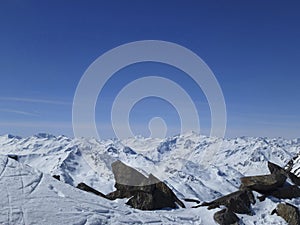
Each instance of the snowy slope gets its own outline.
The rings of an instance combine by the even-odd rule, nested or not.
[[[193,210],[188,214],[182,210],[176,210],[153,212],[143,212],[129,208],[124,205],[124,201],[116,201],[112,202],[82,191],[64,183],[57,181],[50,176],[42,173],[26,165],[20,163],[5,156],[0,156],[0,191],[3,195],[0,199],[0,224],[74,224],[94,224],[172,224],[176,221],[186,224],[190,223],[195,224],[201,224],[202,220],[206,225],[208,219],[200,219],[200,215],[205,215],[204,209],[198,216],[198,210]]]
[[[204,207],[195,209],[190,208],[193,204],[189,203],[187,209],[167,210],[148,212],[131,209],[123,203],[127,200],[109,201],[78,190],[74,188],[79,182],[85,182],[103,193],[107,193],[113,190],[114,179],[111,170],[111,163],[119,159],[146,174],[150,172],[166,182],[173,189],[179,198],[194,198],[203,201],[210,201],[220,196],[237,190],[240,184],[239,177],[246,175],[268,174],[267,164],[268,160],[283,166],[300,151],[300,143],[298,139],[294,140],[258,138],[249,138],[245,137],[230,139],[209,138],[191,132],[181,136],[175,136],[161,140],[140,137],[120,140],[72,139],[62,136],[57,137],[46,134],[39,134],[31,137],[23,138],[11,135],[0,136],[0,155],[14,154],[19,156],[18,162],[2,155],[0,165],[0,189],[7,197],[0,200],[1,208],[6,207],[0,214],[0,224],[55,224],[63,217],[64,224],[98,224],[106,223],[111,224],[145,224],[149,223],[158,224],[215,224],[212,217],[217,210],[208,210]],[[258,202],[253,209],[256,215],[252,216],[239,215],[245,224],[286,224],[281,218],[270,213],[276,206],[277,200],[268,198],[263,202]],[[205,160],[210,151],[214,153],[214,148],[220,144],[221,148],[214,154],[208,165]],[[49,175],[59,174],[65,182],[58,182]],[[296,199],[289,202],[296,205],[300,205],[300,200]],[[11,221],[20,221],[15,223]]]

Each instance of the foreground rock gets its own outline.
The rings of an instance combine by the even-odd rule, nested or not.
[[[148,179],[148,178],[133,168],[128,166],[120,161],[119,160],[111,164],[115,180],[115,185],[116,191],[113,192],[107,195],[108,198],[113,200],[119,198],[129,198],[133,196],[137,191],[151,192],[151,188],[152,188]]]
[[[60,181],[60,175],[53,175],[52,177],[59,181]]]
[[[79,183],[77,186],[78,189],[88,192],[92,193],[104,198],[107,198],[104,194],[96,190],[89,186],[84,183]]]
[[[128,202],[126,203],[134,208],[144,210],[154,210],[166,208],[177,208],[179,204],[179,206],[185,208],[185,205],[181,202],[170,188],[163,182],[151,174],[147,177],[142,174],[136,170],[128,166],[120,161],[117,161],[112,164],[112,170],[116,180],[115,187],[117,190],[105,196],[112,200],[118,198],[130,198]]]
[[[297,176],[291,172],[288,172],[288,176],[294,184],[298,185],[299,187],[300,185],[300,177]]]
[[[211,209],[216,208],[222,205],[227,207],[230,211],[241,214],[245,214],[252,215],[251,204],[255,204],[255,199],[253,194],[251,190],[247,189],[243,189],[245,190],[240,190],[227,195],[208,203],[204,202],[199,206],[208,206],[208,209]]]
[[[286,170],[288,174],[288,176],[292,181],[295,184],[299,186],[300,186],[300,152],[299,154],[289,161],[286,166]]]
[[[231,211],[227,209],[222,209],[222,210],[215,213],[213,218],[218,224],[223,225],[238,225],[240,220],[237,216],[236,214],[235,214]]]
[[[289,185],[291,186],[282,187],[263,195],[259,197],[258,197],[260,201],[264,201],[267,196],[272,196],[281,199],[290,199],[300,197],[300,188],[296,185]]]
[[[16,160],[17,162],[19,160],[19,156],[14,154],[8,154],[7,156],[12,159]]]
[[[290,204],[285,204],[281,203],[277,205],[276,209],[273,210],[271,214],[272,214],[276,213],[277,215],[282,217],[289,225],[300,225],[300,217],[299,210],[297,207]]]
[[[273,173],[269,175],[249,176],[240,178],[241,182],[242,183],[241,188],[245,188],[245,187],[258,192],[261,193],[268,193],[277,189],[278,188],[283,186],[287,178],[284,174],[280,173]]]
[[[282,174],[286,176],[287,174],[286,170],[278,165],[269,161],[268,162],[268,168],[272,175],[273,174]]]

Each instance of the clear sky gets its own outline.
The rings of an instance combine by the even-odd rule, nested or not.
[[[44,1],[0,0],[0,134],[10,133],[23,136],[31,135],[39,132],[72,135],[72,102],[78,82],[89,65],[104,52],[125,43],[140,40],[163,40],[173,42],[189,48],[201,57],[213,71],[220,84],[226,101],[228,121],[226,136],[239,136],[300,137],[300,1],[259,0],[245,1],[217,1],[213,0],[205,1],[96,1],[58,0]],[[97,126],[104,138],[113,136],[110,126],[110,108],[115,97],[124,85],[143,75],[160,75],[180,83],[190,95],[195,102],[199,111],[199,116],[204,135],[210,128],[210,113],[204,95],[186,75],[172,67],[156,63],[142,63],[125,68],[113,76],[100,94],[96,109]],[[131,118],[132,128],[136,134],[148,135],[147,124],[152,117],[159,116],[164,118],[169,128],[168,135],[179,133],[179,116],[171,105],[160,99],[149,98],[141,101],[132,109]]]

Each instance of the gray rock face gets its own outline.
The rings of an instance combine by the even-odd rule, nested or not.
[[[231,211],[227,209],[222,209],[222,210],[215,213],[213,219],[214,217],[215,222],[216,222],[221,225],[238,225],[240,220],[237,216],[236,214],[235,214]]]
[[[251,204],[255,204],[255,199],[253,194],[251,190],[247,189],[243,189],[245,190],[240,190],[227,195],[208,203],[204,202],[199,206],[208,206],[208,209],[211,209],[216,208],[222,205],[227,207],[230,211],[241,214],[245,214],[252,215]]]
[[[267,193],[271,191],[273,191],[280,187],[282,187],[285,182],[287,178],[284,174],[278,173],[272,173],[274,174],[266,175],[252,176],[244,177],[240,178],[242,184],[241,187],[242,188],[246,187],[251,189],[252,190],[262,193]]]
[[[60,175],[53,175],[52,177],[60,181]]]
[[[114,200],[114,199],[119,198],[127,198],[132,197],[135,193],[140,191],[147,192],[151,192],[153,188],[153,185],[151,185],[151,182],[148,178],[139,172],[135,169],[125,164],[118,160],[118,161],[112,163],[112,171],[114,175],[115,179],[115,185],[116,191],[112,192],[106,196],[108,197]]]
[[[79,183],[77,186],[78,189],[88,192],[92,193],[104,198],[107,198],[104,194],[96,190],[89,186],[84,183]]]
[[[114,200],[118,198],[130,198],[126,204],[138,209],[145,210],[155,210],[165,208],[178,208],[177,204],[178,205],[184,208],[185,206],[177,197],[171,189],[163,182],[151,174],[147,177],[140,173],[136,170],[128,166],[120,161],[117,161],[112,164],[112,167],[116,182],[115,185],[116,191],[105,195],[89,186],[84,183],[79,183],[76,187],[80,189],[88,192],[93,193],[99,196],[110,200]],[[125,183],[131,183],[135,185],[128,185]]]
[[[272,175],[273,174],[282,174],[286,176],[287,174],[285,169],[281,167],[276,164],[269,161],[268,162],[268,168]]]
[[[171,189],[163,182],[151,174],[147,177],[142,174],[136,170],[128,166],[120,161],[117,161],[112,164],[112,170],[116,180],[115,187],[117,190],[105,196],[109,199],[124,198],[130,198],[127,204],[135,208],[143,210],[153,210],[165,208],[177,208],[177,204],[184,208],[185,206],[177,197]]]
[[[14,154],[10,154],[6,156],[8,156],[8,157],[17,161],[19,160],[19,156]]]
[[[299,186],[300,186],[300,152],[299,154],[288,162],[285,168],[288,174],[288,176],[292,181],[295,184]]]
[[[290,199],[300,197],[300,188],[296,185],[290,185],[292,186],[288,186],[280,188],[279,188],[276,190],[270,192],[262,196],[258,197],[260,201],[264,201],[267,196],[273,196],[277,198],[284,199]]]
[[[297,176],[291,172],[288,172],[288,176],[294,184],[298,185],[299,187],[300,185],[300,177]]]
[[[272,214],[276,213],[277,215],[282,217],[289,225],[300,225],[300,215],[299,210],[297,207],[290,204],[285,204],[281,203],[277,205],[276,210],[275,208],[272,212]]]
[[[112,171],[114,175],[116,183],[115,186],[117,189],[121,189],[123,185],[124,187],[128,188],[129,186],[132,187],[132,190],[135,190],[136,187],[144,186],[144,185],[148,184],[148,178],[139,172],[135,169],[123,163],[119,160],[116,161],[111,164],[112,168]]]

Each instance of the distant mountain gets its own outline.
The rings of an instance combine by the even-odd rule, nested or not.
[[[40,182],[38,177],[42,174],[46,178],[34,192],[39,193],[32,196],[28,194],[22,201],[9,197],[0,199],[0,205],[7,208],[6,213],[0,212],[0,224],[11,224],[7,221],[13,217],[15,208],[25,208],[22,212],[24,218],[16,221],[23,221],[23,225],[41,218],[48,211],[39,211],[33,212],[33,208],[40,204],[47,204],[42,201],[37,202],[36,198],[45,198],[55,193],[57,197],[48,197],[54,202],[47,206],[50,215],[58,210],[55,204],[59,204],[61,215],[69,216],[67,212],[84,211],[82,215],[78,213],[74,219],[65,220],[67,224],[74,224],[81,220],[90,221],[85,224],[98,224],[110,223],[118,221],[118,224],[180,224],[214,224],[213,215],[217,210],[208,210],[204,208],[191,209],[192,203],[187,203],[187,209],[170,210],[162,210],[155,213],[135,210],[124,205],[124,201],[118,200],[112,202],[87,194],[83,194],[79,201],[86,201],[86,206],[79,206],[76,201],[78,190],[72,188],[82,181],[105,194],[114,190],[114,182],[111,164],[117,160],[121,161],[137,169],[144,174],[151,173],[168,184],[174,191],[179,198],[190,198],[202,201],[209,201],[238,189],[240,185],[240,177],[248,175],[268,174],[267,161],[271,161],[281,166],[285,166],[294,158],[292,171],[295,175],[300,175],[300,156],[296,157],[300,150],[300,139],[288,140],[281,138],[276,139],[244,137],[228,139],[224,139],[201,136],[195,133],[188,133],[163,139],[138,137],[121,140],[74,139],[63,136],[55,136],[48,134],[40,134],[24,138],[12,135],[6,135],[0,136],[0,154],[18,158],[15,162],[5,156],[1,156],[0,173],[0,192],[12,196],[12,192],[6,188],[10,185],[14,193],[22,195],[19,191],[27,192],[26,185],[15,184],[7,179],[14,176],[17,181],[24,167],[26,176],[37,182],[27,183],[28,187]],[[276,201],[269,197],[263,202],[257,203],[253,209],[255,216],[242,215],[242,219],[245,224],[286,224],[281,218],[270,213],[276,206]],[[50,175],[60,175],[62,182],[54,181]],[[92,215],[101,218],[101,223],[94,222]],[[299,198],[288,201],[293,204],[299,205]],[[62,199],[68,199],[67,204],[60,203]],[[14,169],[7,165],[14,165]],[[53,225],[57,220],[53,219]],[[45,224],[41,222],[37,224]]]

